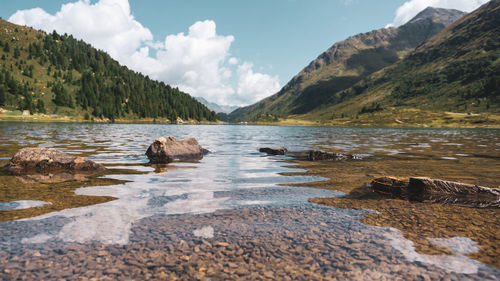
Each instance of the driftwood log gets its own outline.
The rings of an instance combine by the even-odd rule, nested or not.
[[[414,201],[420,201],[441,203],[458,204],[479,207],[500,207],[500,189],[480,186],[471,184],[448,181],[423,177],[411,177],[407,180],[393,177],[382,177],[373,180],[371,184],[372,191],[387,197],[398,198]]]

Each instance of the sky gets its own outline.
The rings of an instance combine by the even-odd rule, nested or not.
[[[314,59],[336,42],[356,34],[390,26],[398,26],[408,21],[420,11],[429,6],[455,9],[470,12],[488,0],[256,0],[251,1],[235,0],[18,0],[14,1],[0,0],[2,4],[1,17],[14,23],[29,26],[49,32],[67,33],[109,53],[116,60],[134,70],[177,87],[193,96],[199,96],[222,105],[249,105],[275,93]]]

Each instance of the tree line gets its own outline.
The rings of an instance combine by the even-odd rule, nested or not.
[[[16,59],[16,65],[20,66],[24,76],[36,79],[33,66],[22,60],[18,63],[17,59],[21,58],[21,51],[25,51],[28,60],[38,64],[51,78],[47,83],[47,87],[51,89],[54,97],[52,101],[55,105],[71,108],[80,108],[88,112],[95,117],[114,119],[133,116],[140,118],[167,118],[173,122],[179,117],[185,119],[216,121],[217,117],[215,113],[189,95],[175,88],[131,70],[115,61],[106,53],[96,49],[81,40],[77,40],[70,35],[59,35],[55,30],[52,34],[43,35],[39,34],[36,39],[26,47],[21,49],[13,43],[1,42],[2,51]],[[19,81],[12,74],[12,69],[3,65],[0,75],[0,105],[5,104],[6,92],[18,97],[20,109],[25,107],[36,113],[38,106],[38,101],[33,103],[33,98],[30,92],[29,82]]]

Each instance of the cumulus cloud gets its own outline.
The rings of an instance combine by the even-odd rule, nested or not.
[[[228,62],[229,64],[234,65],[238,64],[238,62],[239,62],[237,58],[233,57],[231,57]]]
[[[210,101],[225,105],[237,104],[244,105],[255,102],[260,97],[264,97],[277,91],[279,87],[279,79],[262,73],[254,73],[252,64],[246,63],[238,66],[239,61],[236,57],[231,57],[230,48],[235,39],[232,35],[225,36],[217,34],[215,22],[210,20],[199,21],[190,26],[187,33],[181,33],[167,36],[163,41],[155,41],[151,31],[133,18],[128,0],[100,0],[94,4],[87,0],[81,0],[62,5],[60,10],[54,16],[39,8],[18,11],[9,18],[11,22],[22,25],[26,25],[49,32],[55,30],[59,33],[68,33],[91,44],[96,48],[104,50],[121,63],[133,69],[151,77],[178,87],[194,96],[200,96]],[[236,66],[238,79],[230,79]],[[151,50],[156,51],[155,57],[150,54]],[[232,85],[232,80],[238,81],[238,85]]]
[[[157,55],[157,60],[166,67],[157,73],[158,79],[164,80],[177,85],[182,89],[196,96],[201,96],[209,100],[220,102],[230,95],[234,93],[234,89],[226,83],[233,73],[223,64],[229,55],[229,50],[231,45],[234,40],[234,36],[223,36],[217,35],[215,22],[207,20],[197,22],[190,27],[187,34],[182,33],[167,36],[164,43],[164,49],[159,51]]]
[[[470,12],[489,1],[490,0],[411,0],[406,2],[401,6],[397,9],[395,17],[393,21],[389,26],[399,26],[409,21],[421,11],[430,6],[432,7],[439,8],[455,9],[467,12]]]
[[[259,73],[255,73],[253,70],[253,64],[245,62],[239,66],[237,71],[239,78],[237,93],[238,97],[243,101],[247,100],[253,103],[258,101],[279,91],[280,87],[279,79],[277,76],[273,77],[265,74]]]
[[[82,39],[90,43],[96,48],[104,50],[117,60],[122,61],[136,52],[138,48],[142,46],[144,42],[152,40],[153,36],[149,29],[144,27],[134,19],[130,12],[130,8],[128,0],[101,0],[93,5],[87,0],[64,4],[62,5],[60,10],[54,15],[50,15],[40,8],[18,11],[9,18],[11,22],[22,25],[26,25],[49,32],[55,30],[59,33],[65,33],[72,34],[75,38]]]

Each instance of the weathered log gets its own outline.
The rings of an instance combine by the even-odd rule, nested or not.
[[[382,177],[373,180],[371,183],[371,190],[387,197],[406,199],[413,201],[441,203],[452,204],[456,204],[479,207],[483,207],[500,206],[500,190],[495,188],[484,187],[470,184],[433,179],[422,177],[412,177],[407,180],[390,177]]]
[[[176,160],[183,161],[189,161],[202,159],[204,155],[208,153],[208,150],[202,148],[198,143],[196,139],[192,138],[185,139],[180,141],[173,137],[168,137],[166,138],[162,137],[155,140],[149,147],[146,154],[150,161],[150,163],[157,164],[164,164],[172,162]]]
[[[372,181],[370,185],[373,191],[383,195],[392,197],[397,198],[402,198],[407,196],[408,180],[404,180],[399,178],[389,177],[380,177],[382,178],[377,178]]]
[[[410,177],[409,182],[408,188],[408,192],[412,194],[451,194],[463,196],[476,195],[489,195],[500,196],[500,190],[481,186],[463,183],[426,178],[427,177]]]
[[[264,147],[259,149],[259,152],[267,153],[269,155],[285,155],[288,151],[285,147],[281,147],[275,148]]]

